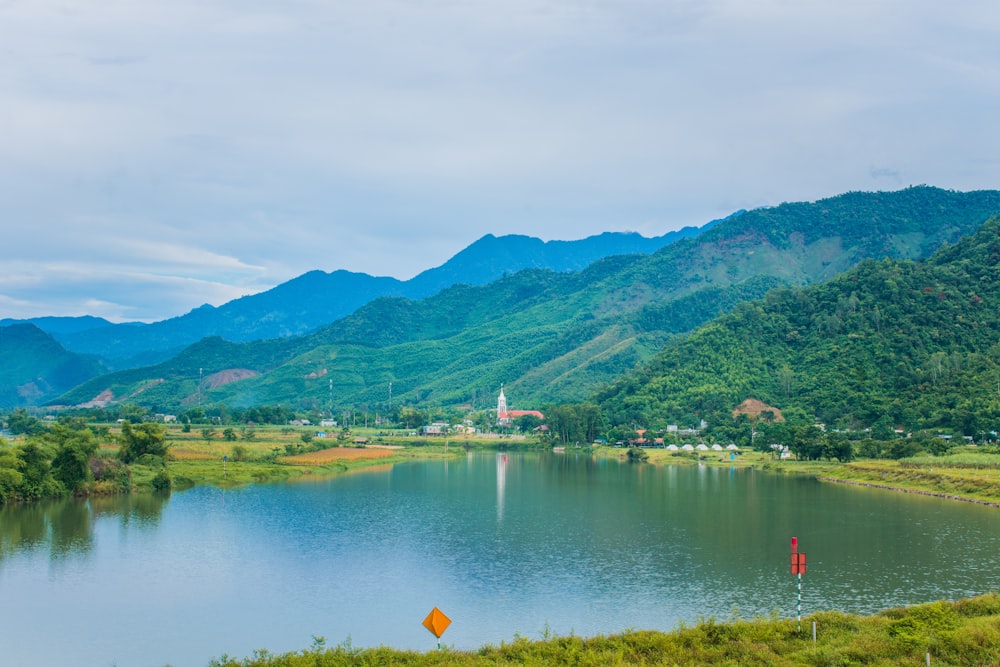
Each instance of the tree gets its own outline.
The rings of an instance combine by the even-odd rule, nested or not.
[[[84,486],[91,477],[89,462],[98,450],[99,444],[93,432],[82,422],[76,423],[58,423],[53,425],[46,434],[44,439],[56,446],[56,454],[51,463],[53,476],[63,484],[67,490],[74,492]]]
[[[18,495],[25,499],[38,499],[48,495],[56,495],[57,483],[54,489],[49,457],[36,440],[29,440],[21,448],[19,457],[21,461],[22,477],[18,490]]]
[[[851,461],[854,455],[851,443],[841,434],[831,433],[826,436],[823,448],[823,457],[829,460],[835,458],[844,463]]]
[[[129,421],[124,421],[121,428],[119,458],[126,463],[133,463],[141,457],[148,455],[162,458],[166,456],[168,449],[166,442],[165,430],[162,425],[150,422],[133,427]]]
[[[7,426],[11,433],[17,435],[33,435],[41,432],[44,428],[42,422],[38,419],[29,415],[27,411],[21,407],[13,411],[7,418]]]
[[[529,433],[541,425],[541,421],[537,416],[528,414],[530,415],[523,415],[517,418],[514,423],[518,431],[522,433]]]
[[[14,497],[23,479],[23,475],[20,471],[21,462],[15,450],[0,443],[0,503],[4,503]]]
[[[406,429],[418,429],[424,425],[425,421],[425,413],[422,411],[409,406],[405,406],[400,411],[400,420],[404,422]]]

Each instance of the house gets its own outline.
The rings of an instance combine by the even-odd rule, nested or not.
[[[434,422],[434,423],[422,426],[421,429],[421,434],[427,436],[438,436],[445,435],[448,431],[449,427],[447,423],[443,422]]]

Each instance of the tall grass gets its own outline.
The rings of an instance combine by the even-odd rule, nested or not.
[[[1000,665],[1000,595],[992,594],[956,602],[939,602],[890,610],[868,617],[832,612],[819,613],[803,619],[803,632],[799,632],[795,621],[772,619],[719,623],[712,619],[667,633],[656,631],[633,631],[595,638],[551,637],[536,641],[518,637],[512,642],[471,651],[447,650],[426,652],[401,651],[385,647],[358,649],[347,643],[330,649],[320,645],[303,651],[276,655],[262,650],[242,660],[224,656],[211,662],[210,667],[323,667],[394,665],[435,666],[578,665],[582,667],[615,665],[739,665],[743,666],[842,665],[924,665],[929,654],[933,665]],[[814,643],[811,630],[812,621],[817,624],[817,637]]]

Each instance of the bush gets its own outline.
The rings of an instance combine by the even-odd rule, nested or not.
[[[161,469],[153,478],[152,483],[154,490],[159,491],[168,491],[171,489],[172,483],[170,476],[165,469]]]
[[[164,459],[159,456],[151,454],[143,454],[135,460],[135,464],[157,469],[161,469],[165,467]]]
[[[89,463],[91,472],[95,481],[95,488],[100,490],[95,492],[104,494],[111,493],[129,492],[132,487],[131,472],[128,467],[107,453],[102,452],[91,459]]]
[[[630,462],[643,462],[648,461],[649,456],[647,452],[643,449],[635,447],[630,447],[627,451],[627,457]]]

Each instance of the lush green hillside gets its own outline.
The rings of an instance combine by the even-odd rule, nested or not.
[[[1000,211],[1000,192],[957,193],[922,187],[891,193],[856,193],[808,204],[790,204],[748,212],[718,223],[696,239],[681,240],[654,254],[605,258],[576,273],[526,270],[485,286],[456,286],[425,300],[378,299],[338,322],[302,338],[232,346],[222,355],[198,345],[166,364],[109,376],[87,384],[61,399],[75,405],[110,390],[115,399],[167,407],[196,400],[241,405],[275,403],[318,406],[380,405],[387,400],[389,381],[399,402],[429,404],[472,402],[506,384],[515,407],[584,399],[600,385],[649,360],[672,336],[689,330],[776,286],[808,284],[824,280],[867,257],[919,257],[974,230],[993,212]]]
[[[4,359],[0,367],[0,408],[8,408],[35,404],[55,396],[80,383],[105,371],[97,362],[66,351],[50,336],[33,324],[17,324],[0,328],[0,358]]]
[[[840,427],[939,428],[976,437],[1000,426],[1000,219],[990,219],[975,235],[945,248],[926,261],[869,260],[829,282],[806,289],[777,289],[763,300],[745,304],[662,351],[650,365],[623,378],[598,397],[613,421],[636,421],[648,425],[728,418],[734,406],[751,396],[780,409],[803,412]]]
[[[183,347],[206,337],[218,336],[234,342],[303,335],[347,315],[375,299],[386,296],[423,299],[456,284],[482,285],[523,269],[540,268],[561,272],[583,269],[596,260],[613,254],[651,253],[672,242],[698,234],[699,228],[690,227],[649,239],[634,233],[611,232],[574,241],[544,241],[533,237],[513,235],[483,237],[444,263],[405,281],[340,270],[329,273],[315,269],[264,292],[239,298],[216,308],[206,304],[183,315],[150,324],[113,324],[93,318],[40,318],[35,322],[72,351],[99,356],[118,369],[155,363],[176,355]]]

